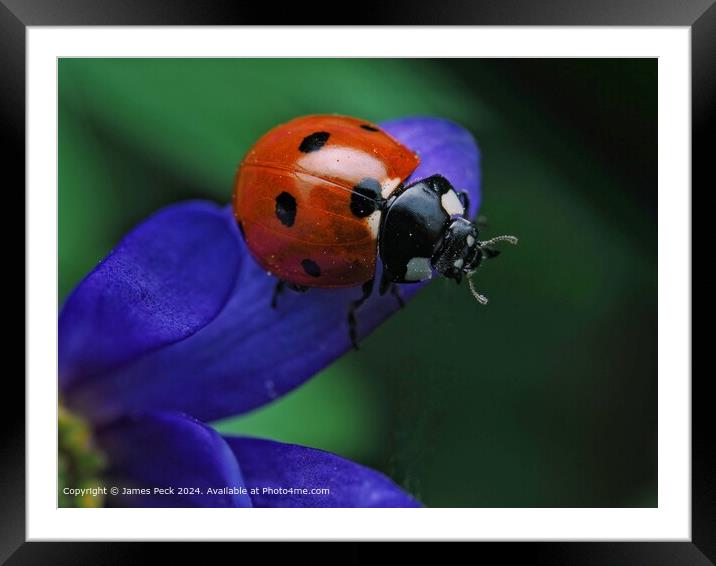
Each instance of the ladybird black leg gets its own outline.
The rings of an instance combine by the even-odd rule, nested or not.
[[[276,309],[279,295],[282,294],[286,286],[286,282],[282,280],[278,280],[274,288],[272,297],[271,304],[272,309]]]
[[[271,306],[274,310],[277,306],[279,296],[287,289],[297,293],[304,293],[308,291],[309,287],[289,283],[283,280],[278,280],[274,288],[271,302]]]
[[[405,306],[405,302],[402,296],[401,291],[397,284],[392,283],[389,288],[390,292],[396,299],[400,308],[402,308]]]
[[[466,191],[462,191],[457,193],[457,195],[462,205],[464,210],[463,217],[468,218],[470,205],[469,196]]]
[[[291,291],[302,294],[307,292],[309,289],[309,287],[290,283],[288,283],[287,286]]]
[[[388,276],[384,266],[379,287],[379,293],[382,297],[388,291],[393,282]]]
[[[352,302],[349,309],[348,316],[349,335],[353,348],[357,350],[359,349],[357,339],[357,321],[355,313],[360,306],[369,298],[372,293],[374,285],[374,279],[371,279],[362,285],[362,294],[360,298]]]

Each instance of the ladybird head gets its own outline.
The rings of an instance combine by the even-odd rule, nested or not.
[[[475,224],[463,218],[456,218],[450,224],[446,231],[445,236],[433,262],[437,270],[446,278],[455,279],[458,283],[466,276],[473,296],[481,304],[487,304],[487,297],[478,292],[471,278],[484,259],[491,259],[500,255],[500,250],[495,249],[494,245],[499,242],[507,242],[511,244],[517,244],[517,236],[498,236],[482,241],[478,239],[478,230]]]
[[[457,280],[459,282],[464,274],[475,269],[481,261],[483,256],[478,240],[478,230],[475,224],[462,217],[458,217],[452,220],[446,228],[440,245],[433,256],[433,264],[436,270],[445,277]]]
[[[445,277],[454,279],[459,283],[463,276],[467,277],[473,296],[482,304],[486,304],[488,299],[477,291],[471,278],[484,259],[490,259],[496,257],[501,252],[493,247],[496,243],[504,241],[513,244],[517,244],[518,240],[515,236],[507,235],[498,236],[485,241],[478,240],[479,232],[476,224],[461,217],[452,220],[445,232],[444,237],[433,259],[433,264],[438,272]]]

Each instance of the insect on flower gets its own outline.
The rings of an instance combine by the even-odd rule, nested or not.
[[[268,132],[249,151],[240,166],[234,187],[234,213],[249,250],[263,268],[278,278],[273,299],[275,307],[278,295],[285,287],[301,292],[311,288],[341,288],[362,286],[362,295],[350,304],[348,323],[352,344],[357,345],[356,311],[373,293],[379,256],[382,264],[379,288],[380,295],[390,292],[402,303],[396,284],[416,283],[430,279],[434,272],[459,283],[466,276],[474,297],[484,305],[488,299],[476,291],[471,277],[484,259],[496,257],[499,252],[492,246],[498,242],[518,243],[514,236],[499,236],[482,242],[478,238],[478,225],[469,219],[469,194],[452,184],[447,177],[434,170],[428,177],[409,184],[404,183],[420,163],[420,156],[375,125],[356,118],[333,115],[317,115],[297,118]]]

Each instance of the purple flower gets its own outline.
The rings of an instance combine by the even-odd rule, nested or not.
[[[195,201],[166,207],[135,228],[75,289],[62,309],[59,322],[59,379],[62,404],[91,424],[97,443],[109,460],[108,474],[127,485],[196,488],[196,493],[153,495],[139,494],[120,498],[118,503],[147,506],[412,506],[418,503],[381,474],[320,450],[253,438],[223,437],[203,423],[250,411],[293,390],[351,348],[346,319],[347,305],[361,294],[360,288],[339,290],[313,289],[302,295],[286,293],[275,310],[269,306],[275,280],[262,271],[247,252],[230,210],[208,202]],[[478,151],[471,134],[453,123],[435,118],[409,118],[382,123],[384,129],[420,155],[421,161],[410,182],[440,172],[457,188],[468,192],[473,217],[480,202]],[[374,294],[358,312],[359,338],[363,338],[399,308],[394,297]],[[281,493],[281,488],[328,488],[328,494]],[[264,488],[269,491],[251,494],[235,489],[207,495],[208,488]],[[408,300],[422,285],[405,285],[402,294]]]

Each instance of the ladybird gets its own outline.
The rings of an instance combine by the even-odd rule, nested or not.
[[[348,317],[351,340],[356,345],[356,309],[372,294],[378,256],[383,266],[379,293],[393,292],[399,298],[395,284],[414,283],[431,278],[434,272],[457,281],[472,274],[484,258],[495,257],[498,252],[490,246],[499,241],[517,242],[513,236],[500,236],[484,242],[478,241],[478,226],[467,218],[467,194],[452,186],[449,180],[437,174],[408,185],[403,184],[420,163],[419,156],[369,121],[338,115],[311,115],[297,118],[271,129],[249,151],[241,163],[235,179],[233,205],[236,220],[249,250],[259,265],[278,279],[272,302],[274,306],[279,292],[285,287],[301,292],[313,287],[328,288],[363,287],[363,295],[351,304]],[[469,279],[472,294],[483,304],[488,300],[477,292]]]

